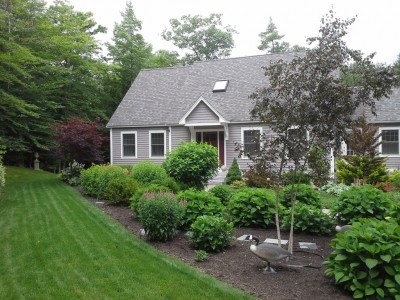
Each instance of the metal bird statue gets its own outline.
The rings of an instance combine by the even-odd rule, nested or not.
[[[261,259],[267,262],[267,266],[264,270],[264,273],[276,273],[271,267],[271,262],[277,261],[287,257],[291,257],[292,253],[278,246],[263,242],[264,243],[260,243],[258,237],[251,235],[248,237],[250,241],[254,241],[257,243],[250,246],[250,250],[257,256]]]

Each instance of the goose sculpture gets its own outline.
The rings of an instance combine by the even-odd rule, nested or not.
[[[291,257],[292,253],[278,246],[264,242],[260,244],[259,238],[255,236],[250,235],[249,238],[250,241],[255,241],[255,244],[250,245],[250,251],[261,259],[267,262],[267,266],[264,270],[264,273],[276,273],[271,267],[271,263],[282,259],[287,257]]]
[[[352,225],[347,225],[341,226],[337,225],[335,228],[336,231],[339,232],[344,232],[348,230],[351,226]]]

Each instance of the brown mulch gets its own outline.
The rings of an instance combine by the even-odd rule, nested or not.
[[[318,299],[329,300],[352,299],[351,295],[345,292],[339,287],[333,284],[332,280],[324,275],[325,268],[322,264],[323,260],[331,251],[329,244],[332,238],[302,234],[295,234],[294,241],[294,257],[289,261],[283,261],[271,263],[276,273],[262,273],[267,264],[251,253],[249,242],[236,240],[230,248],[220,253],[209,253],[206,262],[195,262],[196,252],[190,246],[185,232],[179,232],[171,242],[162,243],[154,242],[147,242],[156,248],[167,254],[177,258],[197,269],[213,276],[260,299],[277,300],[289,300],[296,299],[301,300]],[[147,240],[140,235],[141,224],[134,216],[129,207],[107,205],[96,203],[96,199],[86,198],[103,211],[123,225],[135,235]],[[236,237],[248,234],[257,235],[262,241],[266,238],[276,238],[276,229],[236,228]],[[299,248],[298,242],[309,242],[316,243],[318,249],[305,251]],[[282,239],[288,239],[288,232],[282,232]]]

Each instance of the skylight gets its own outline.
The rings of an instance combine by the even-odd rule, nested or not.
[[[218,80],[220,81],[216,81],[213,88],[213,92],[222,92],[226,91],[227,87],[229,81],[227,80]]]

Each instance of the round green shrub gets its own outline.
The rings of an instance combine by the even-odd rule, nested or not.
[[[192,247],[198,250],[203,250],[209,252],[219,252],[226,248],[230,246],[232,241],[234,238],[234,228],[232,223],[228,223],[224,218],[216,216],[208,216],[204,215],[197,218],[195,222],[191,225],[189,235],[189,241]]]
[[[381,190],[377,189],[370,185],[364,185],[357,187],[352,187],[348,190],[341,193],[337,201],[333,206],[331,210],[333,214],[338,214],[341,223],[346,224],[350,224],[360,218],[368,218],[373,217],[382,220],[387,216],[391,208],[392,202],[389,196]]]
[[[148,185],[139,187],[131,197],[130,200],[130,207],[135,214],[138,214],[138,208],[139,202],[143,200],[144,202],[147,198],[143,196],[147,193],[158,192],[171,192],[171,190],[167,187],[161,185],[155,184],[150,184]]]
[[[119,166],[115,166],[107,164],[105,165],[93,165],[89,168],[85,170],[81,171],[80,180],[82,189],[85,193],[98,199],[104,199],[104,192],[107,187],[109,182],[113,179],[124,177],[126,176],[126,170]]]
[[[305,204],[301,202],[296,202],[295,206],[294,215],[294,232],[299,233],[308,233],[318,235],[331,235],[334,231],[334,227],[336,223],[334,218],[324,213],[321,208],[315,207],[314,206]],[[286,229],[290,229],[291,217],[289,209],[285,214],[282,219],[282,228]]]
[[[336,284],[343,286],[345,290],[352,292],[355,299],[400,299],[400,225],[394,220],[391,221],[372,219],[360,219],[360,222],[354,222],[350,228],[344,233],[339,233],[331,244],[333,251],[327,258],[326,264],[327,268],[325,272],[327,276],[333,278]]]
[[[275,194],[272,190],[257,188],[246,188],[237,191],[230,199],[227,207],[229,215],[232,221],[236,226],[268,228],[275,224]]]
[[[67,184],[72,186],[76,186],[80,184],[80,174],[83,169],[84,171],[84,166],[85,165],[76,163],[69,166],[67,167],[60,172],[59,175],[60,180],[67,183]]]
[[[235,190],[231,187],[227,185],[217,185],[208,190],[208,192],[217,197],[221,200],[222,204],[227,205],[228,202],[231,197],[235,192]]]
[[[313,189],[312,186],[305,184],[297,184],[295,185],[288,185],[283,188],[281,192],[281,202],[286,208],[291,207],[291,201],[292,193],[295,193],[296,197],[296,202],[301,202],[305,204],[311,205],[318,208],[322,208],[322,202],[319,196],[318,192]]]
[[[168,178],[168,176],[165,170],[162,166],[149,161],[142,161],[137,164],[133,165],[131,169],[131,176],[137,181],[143,184],[148,184],[156,182],[159,183]]]
[[[182,205],[177,201],[176,197],[173,193],[165,192],[154,192],[145,194],[145,201],[140,201],[138,206],[139,218],[143,225],[143,228],[148,239],[152,241],[157,241],[164,242],[172,239],[176,232],[182,216]]]
[[[178,200],[185,203],[184,209],[184,213],[181,224],[183,228],[187,228],[200,216],[206,215],[219,216],[224,216],[225,208],[220,199],[209,193],[204,191],[200,191],[191,189],[184,191],[177,194]]]
[[[392,186],[392,190],[397,192],[400,191],[400,170],[395,170],[394,172],[390,174],[389,178]]]
[[[141,185],[134,179],[129,176],[125,175],[125,176],[116,178],[111,180],[108,184],[104,192],[104,200],[109,204],[129,204],[129,201],[132,196],[137,190]]]
[[[184,184],[188,187],[192,187],[198,189],[203,189],[210,179],[214,177],[217,171],[219,163],[217,149],[209,144],[203,143],[192,142],[182,143],[177,147],[168,153],[167,157],[164,163],[164,167],[169,175],[175,179],[175,180]]]
[[[242,174],[241,172],[238,164],[236,159],[235,157],[227,173],[225,180],[225,184],[229,185],[233,183],[235,181],[242,180]]]

